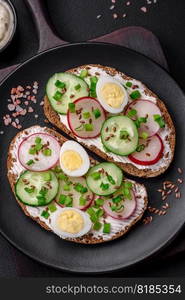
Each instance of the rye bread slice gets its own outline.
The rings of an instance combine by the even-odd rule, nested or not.
[[[170,153],[166,153],[164,158],[165,160],[165,165],[161,166],[157,169],[153,169],[149,166],[141,169],[131,162],[127,162],[125,163],[116,161],[110,156],[93,145],[87,146],[81,139],[80,143],[85,147],[92,151],[105,160],[115,163],[122,168],[124,172],[134,176],[147,178],[150,177],[154,177],[159,175],[165,172],[168,168],[173,160],[175,148],[175,143],[176,137],[175,128],[173,122],[169,113],[163,101],[158,98],[156,94],[155,94],[139,81],[136,82],[140,82],[143,86],[145,95],[154,97],[156,100],[156,104],[159,108],[165,121],[167,127],[170,131],[169,135],[165,139],[164,143],[169,143]],[[46,95],[44,101],[44,111],[45,115],[50,122],[64,132],[74,139],[78,141],[78,138],[60,121],[60,117],[58,113],[54,111]],[[118,74],[125,80],[134,80],[130,77],[121,72],[117,71],[116,69],[100,65],[90,64],[89,65],[85,65],[72,69],[71,69],[66,72],[74,73],[78,70],[83,69],[88,69],[91,67],[95,67],[105,71],[109,75],[114,76]]]
[[[40,126],[33,126],[29,128],[20,132],[15,136],[10,145],[9,148],[7,160],[7,167],[8,171],[7,175],[12,191],[14,194],[17,202],[20,206],[25,214],[31,218],[35,221],[46,230],[51,231],[53,230],[42,220],[38,217],[35,217],[29,213],[29,207],[25,205],[16,198],[14,186],[21,172],[16,172],[14,169],[15,164],[19,164],[16,153],[18,146],[23,139],[30,134],[30,130],[39,128],[37,132],[41,132]],[[126,227],[124,223],[123,228],[109,237],[104,238],[102,235],[98,236],[95,236],[91,233],[79,238],[69,239],[68,240],[78,243],[87,244],[94,244],[101,243],[119,238],[129,231],[133,225],[141,219],[147,207],[148,199],[146,190],[144,185],[131,181],[133,182],[135,191],[139,202],[142,198],[142,203],[138,216],[135,212],[136,216],[133,216],[130,222]],[[52,135],[58,139],[59,143],[63,144],[67,139],[55,131],[55,130],[44,127],[44,131]],[[93,158],[90,158],[91,164],[93,165],[97,163]]]

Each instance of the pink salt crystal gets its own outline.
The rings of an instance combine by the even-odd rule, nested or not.
[[[24,104],[27,105],[30,103],[27,101],[25,101]]]
[[[115,19],[119,18],[118,17],[118,16],[115,12],[113,15],[114,20]]]
[[[21,104],[21,101],[18,99],[16,102],[17,105]]]
[[[15,105],[13,104],[8,104],[8,110],[10,111],[14,111],[15,107]]]
[[[37,94],[37,89],[33,89],[33,93],[36,94]]]
[[[128,6],[131,4],[129,0],[126,4]]]
[[[29,107],[28,110],[29,113],[32,113],[34,111],[32,107]]]
[[[17,128],[17,124],[14,122],[12,122],[11,125],[16,128]]]
[[[16,107],[16,111],[18,112],[22,111],[22,109],[18,104]]]
[[[44,101],[41,101],[40,104],[42,107],[44,105]]]
[[[139,9],[145,13],[147,12],[147,8],[143,6],[144,7],[142,7]]]
[[[15,120],[16,124],[19,124],[19,119],[17,117]]]

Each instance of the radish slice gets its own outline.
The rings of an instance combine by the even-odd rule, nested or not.
[[[162,157],[164,146],[162,141],[159,135],[155,134],[157,135],[155,135],[151,137],[146,140],[140,140],[139,144],[145,146],[144,150],[143,150],[140,152],[135,152],[128,156],[131,161],[137,164],[144,165],[152,165],[157,163]]]
[[[74,207],[78,209],[85,210],[89,207],[94,199],[94,194],[88,189],[85,178],[83,177],[65,177],[67,178],[67,182],[71,184],[68,185],[64,180],[59,180],[59,188],[58,193],[55,200],[59,206],[60,205],[62,207],[66,207],[64,203],[63,205],[60,201],[61,198],[60,197],[61,195],[70,196],[72,199],[72,207]],[[87,192],[83,194],[82,194],[74,188],[76,184],[80,184],[84,187],[87,188]],[[80,200],[79,202],[81,195],[85,200],[85,204],[81,205],[80,204]],[[69,190],[66,190],[67,185]]]
[[[156,115],[160,115],[161,117],[161,112],[157,105],[154,103],[150,101],[146,100],[136,100],[129,105],[126,111],[126,113],[127,115],[130,110],[134,109],[137,111],[137,115],[132,118],[134,121],[134,117],[139,118],[148,116],[147,121],[146,123],[141,123],[141,125],[139,129],[139,134],[142,134],[142,132],[146,132],[149,136],[149,137],[154,135],[158,132],[160,128],[159,124],[155,121],[153,116]]]
[[[68,110],[67,116],[68,124],[70,128],[74,135],[80,138],[86,139],[91,138],[95,138],[100,135],[102,124],[105,120],[105,112],[101,105],[100,104],[96,99],[89,97],[83,97],[85,98],[76,99],[78,100],[74,101],[75,107],[75,112],[71,112]]]
[[[55,166],[59,159],[60,149],[60,145],[56,139],[52,136],[46,133],[37,133],[29,136],[23,140],[19,146],[18,153],[18,158],[20,162],[24,168],[33,171],[45,171]],[[39,150],[36,151],[36,147],[38,147]],[[36,145],[40,145],[40,146],[36,146]]]
[[[136,208],[136,202],[135,195],[133,191],[131,191],[131,194],[132,198],[130,199],[124,199],[123,204],[124,205],[124,209],[120,212],[118,212],[112,211],[111,206],[113,204],[111,200],[112,199],[106,200],[103,206],[104,209],[107,214],[108,215],[115,219],[124,220],[130,217],[134,212]]]

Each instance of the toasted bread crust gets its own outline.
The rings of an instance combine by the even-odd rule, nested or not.
[[[11,170],[15,162],[12,156],[11,151],[14,147],[15,142],[18,137],[22,134],[21,130],[14,138],[11,143],[9,147],[7,162],[7,167],[8,171],[7,175],[12,191],[14,194],[17,202],[20,206],[24,213],[39,224],[42,227],[46,230],[51,231],[51,228],[50,228],[42,221],[37,217],[35,217],[31,216],[27,210],[25,205],[16,198],[15,191],[15,184],[17,180],[17,175],[12,172]],[[141,214],[135,219],[134,219],[132,223],[123,230],[117,233],[109,239],[105,240],[102,239],[104,238],[96,238],[94,237],[90,234],[88,234],[79,238],[69,239],[67,240],[74,242],[84,244],[94,244],[101,243],[116,239],[122,236],[129,231],[131,227],[141,219],[147,207],[148,202],[148,198],[146,196],[144,199],[144,206]],[[62,145],[67,139],[58,133],[54,130],[49,128],[47,128],[47,132],[57,138]],[[96,164],[97,163],[93,158],[89,158],[92,164]],[[26,133],[26,130],[23,131]],[[38,126],[34,126],[32,127],[36,127]],[[143,185],[142,186],[145,188]]]
[[[109,156],[104,152],[92,145],[88,146],[82,142],[81,143],[85,147],[92,151],[105,160],[116,163],[120,167],[127,173],[134,176],[147,178],[150,177],[155,177],[165,172],[173,160],[175,148],[176,134],[174,125],[170,115],[164,103],[151,91],[145,86],[145,94],[151,96],[155,97],[157,101],[156,103],[162,113],[168,128],[171,130],[168,139],[172,155],[171,155],[170,159],[166,159],[166,165],[162,167],[157,170],[153,170],[149,168],[144,169],[140,169],[131,163],[114,162],[114,159]],[[44,113],[47,118],[52,124],[60,129],[74,139],[77,140],[77,138],[65,125],[61,123],[59,115],[53,109],[46,95],[44,101]],[[134,78],[129,77],[113,68],[101,66],[100,65],[91,64],[87,66],[97,67],[107,72],[107,74],[112,75],[112,76],[117,74],[122,75],[123,79],[130,80]],[[83,69],[88,67],[85,65],[78,67],[78,69]],[[75,68],[67,71],[73,73],[76,69]]]

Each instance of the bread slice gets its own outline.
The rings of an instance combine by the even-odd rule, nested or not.
[[[124,158],[124,163],[122,158],[117,160],[115,155],[110,154],[105,152],[102,147],[98,147],[92,143],[88,145],[86,140],[76,137],[71,131],[66,123],[60,120],[66,117],[61,115],[54,111],[46,95],[44,101],[44,111],[45,115],[50,122],[68,135],[82,144],[87,148],[92,151],[105,160],[116,163],[119,166],[127,173],[134,176],[143,177],[154,177],[159,175],[165,172],[173,160],[175,148],[175,142],[176,138],[175,129],[173,122],[169,113],[164,103],[151,91],[141,82],[130,77],[121,72],[117,71],[116,69],[100,65],[91,64],[89,65],[85,65],[66,71],[78,75],[82,69],[88,69],[88,73],[93,75],[100,76],[100,73],[107,74],[119,79],[127,81],[132,81],[134,85],[138,85],[140,89],[143,98],[154,101],[159,108],[166,123],[165,128],[165,133],[163,129],[161,131],[163,136],[164,148],[164,153],[162,158],[157,164],[150,166],[141,166],[131,162],[129,159]]]
[[[52,129],[45,127],[33,126],[29,128],[20,132],[15,136],[10,145],[9,148],[7,160],[7,167],[8,171],[7,176],[13,192],[18,203],[22,209],[24,213],[35,221],[41,226],[48,231],[52,231],[50,225],[50,221],[43,218],[39,209],[46,209],[44,208],[35,208],[25,205],[16,198],[15,191],[14,187],[17,180],[21,173],[24,169],[19,162],[17,156],[17,152],[19,145],[23,139],[31,134],[35,133],[42,132],[48,133],[56,137],[60,144],[62,145],[67,139]],[[88,244],[92,244],[101,243],[119,238],[129,231],[134,224],[140,220],[143,214],[147,207],[148,199],[146,190],[144,185],[132,181],[135,194],[137,202],[137,207],[134,213],[131,217],[124,221],[116,220],[108,216],[103,219],[111,224],[111,234],[106,235],[101,232],[92,231],[88,234],[79,238],[71,239],[67,239],[77,243]],[[91,158],[90,159],[91,165],[94,165],[98,162]]]

